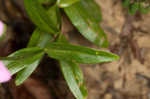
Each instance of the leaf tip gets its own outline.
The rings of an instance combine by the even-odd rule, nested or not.
[[[120,59],[120,56],[119,56],[115,54],[112,55],[114,55],[114,59],[115,61]]]
[[[16,80],[15,82],[16,86],[18,86],[22,84],[20,81]]]

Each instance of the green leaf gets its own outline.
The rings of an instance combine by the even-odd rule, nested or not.
[[[85,99],[87,95],[87,92],[84,92],[84,90],[81,90],[83,91],[82,93],[80,88],[79,89],[80,86],[77,82],[75,78],[75,76],[79,77],[77,76],[79,75],[74,75],[74,73],[75,71],[75,74],[77,74],[75,70],[74,72],[73,69],[74,68],[76,68],[76,64],[75,64],[71,62],[60,61],[60,63],[61,69],[65,79],[67,81],[67,85],[68,84],[70,89],[74,95],[77,99]],[[80,75],[81,76],[79,72],[78,74]]]
[[[94,18],[95,22],[99,23],[100,22],[102,21],[102,17],[101,10],[100,6],[94,1],[96,0],[81,0],[81,3],[84,8],[88,13],[88,14]]]
[[[24,58],[22,57],[18,57],[20,56],[16,57],[0,57],[0,60],[7,61],[17,60],[21,58]]]
[[[41,31],[41,29],[37,27],[34,31],[32,35],[28,44],[28,47],[37,46],[44,47],[46,42],[47,43],[48,43],[54,39],[52,37],[49,33]],[[60,14],[59,9],[55,4],[54,6],[50,7],[47,12],[48,12],[49,18],[50,16],[51,20],[52,18],[55,25],[56,27],[60,29],[61,27],[60,28],[61,24],[61,18]]]
[[[130,1],[132,0],[124,0],[123,3],[124,8],[125,7],[129,7],[130,5]]]
[[[64,43],[51,43],[47,45],[45,49],[44,49],[47,54],[51,57],[56,59],[61,60],[71,61],[79,63],[88,64],[93,64],[105,62],[109,62],[117,60],[119,57],[116,55],[108,52],[95,50],[90,48],[79,46],[72,45]]]
[[[75,3],[81,0],[57,0],[57,2],[58,6],[63,8],[66,7],[70,6]]]
[[[83,74],[78,64],[73,62],[67,62],[68,66],[69,64],[72,69],[72,71],[76,80],[77,83],[83,96],[86,97],[87,97],[88,93],[86,87],[85,88],[85,83],[84,79]]]
[[[30,66],[32,63],[41,57],[42,54],[43,56],[43,53],[41,52],[36,55],[32,56],[32,57],[19,60],[10,62],[7,66],[7,67],[11,73],[12,75],[18,72],[26,67]]]
[[[46,44],[50,42],[52,39],[51,35],[47,33],[43,33],[38,27],[37,30],[36,28],[32,35],[28,44],[29,49],[31,47],[37,46],[41,48],[44,48]],[[20,85],[21,84],[32,74],[39,64],[42,57],[44,53],[41,53],[37,59],[35,61],[24,68],[17,74],[16,81],[16,85]]]
[[[59,31],[55,25],[53,21],[54,20],[50,18],[46,10],[47,9],[44,9],[38,0],[24,0],[25,7],[28,14],[35,25],[37,25],[39,29],[43,30],[42,31],[55,34],[59,32]]]
[[[22,49],[18,51],[17,51],[9,56],[8,55],[8,59],[10,57],[16,57],[19,59],[15,60],[4,61],[4,63],[7,67],[11,73],[12,75],[18,72],[29,65],[30,64],[38,58],[39,58],[39,54],[41,54],[42,50],[39,48],[36,47],[32,48],[28,48]]]
[[[52,37],[49,33],[44,33],[38,28],[36,28],[33,33],[28,44],[28,47],[32,47],[37,46],[43,48],[44,48],[47,43],[51,43],[49,42],[52,41],[53,38]]]
[[[57,38],[56,42],[65,43],[69,43],[67,39],[63,34],[59,34],[58,38]]]
[[[54,25],[55,26],[59,29],[61,29],[61,15],[60,10],[56,4],[54,5],[47,10],[49,11],[47,11],[50,18],[53,19]]]
[[[29,48],[25,48],[18,51],[17,51],[9,56],[8,55],[8,59],[10,57],[17,57],[18,59],[19,60],[14,60],[4,61],[4,63],[7,67],[11,73],[12,75],[18,72],[19,72],[17,75],[18,79],[17,77],[16,84],[18,85],[22,83],[32,72],[33,69],[39,64],[40,60],[44,54],[42,49],[37,47],[33,47]],[[29,69],[26,67],[30,67],[31,68],[23,73],[20,72],[21,70],[23,71],[27,69],[25,68]],[[23,77],[25,78],[22,78]]]
[[[38,53],[43,51],[44,50],[38,47],[32,47],[30,48],[25,48],[17,51],[8,56],[9,57],[20,57],[18,58],[22,59],[26,57],[27,58],[32,56]]]
[[[50,43],[51,40],[52,42],[52,37],[51,35],[47,33],[43,33],[39,28],[36,28],[32,35],[28,44],[29,49],[31,47],[37,46],[41,48],[44,48],[46,44]],[[23,68],[17,75],[16,80],[16,85],[19,85],[23,83],[32,73],[37,67],[39,64],[42,57],[44,53],[41,53],[41,56],[35,61],[27,67]]]
[[[73,89],[71,88],[77,85],[78,85],[78,87],[80,90],[80,92],[76,93],[76,91],[72,90],[70,91],[75,91],[73,93],[77,98],[78,94],[79,96],[81,92],[83,97],[87,97],[88,93],[84,83],[84,80],[82,72],[80,68],[77,63],[72,62],[62,61],[64,63],[68,65],[71,71],[64,71],[67,72],[72,72],[73,73],[72,78],[77,82],[74,82],[72,83],[76,85],[70,86],[73,85],[68,82],[67,83],[70,89]],[[60,34],[57,40],[57,42],[69,43],[63,34]],[[66,79],[70,80],[69,79],[69,78],[66,77]],[[62,72],[64,73],[63,70]],[[60,63],[61,65],[61,62]],[[63,67],[63,64],[62,65]]]
[[[90,41],[97,45],[97,46],[106,47],[108,46],[108,42],[105,34],[103,30],[102,30],[97,22],[95,22],[96,19],[90,14],[89,14],[88,10],[86,10],[83,6],[81,2],[77,2],[79,3],[76,3],[71,6],[64,8],[65,12],[72,22],[74,26],[78,29],[81,34]]]
[[[15,80],[16,85],[20,85],[21,84],[32,74],[39,64],[41,59],[42,58],[44,53],[41,53],[37,59],[32,63],[28,65],[28,67],[19,72],[16,77],[16,82]]]
[[[3,28],[0,29],[2,29],[2,33],[0,37],[0,42],[4,40],[7,35],[6,33],[7,31],[7,25],[3,23]]]
[[[32,47],[37,45],[39,42],[39,40],[42,34],[45,34],[38,28],[36,28],[32,34],[32,35],[28,43],[28,47]]]
[[[140,6],[138,2],[134,2],[136,3],[131,4],[129,9],[129,13],[133,15],[138,11],[139,7]]]

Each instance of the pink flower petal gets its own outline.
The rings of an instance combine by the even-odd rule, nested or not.
[[[0,36],[2,36],[4,29],[4,25],[0,20]]]
[[[0,62],[0,83],[3,83],[9,81],[11,79],[11,75],[7,68],[6,68],[2,62],[1,60]]]

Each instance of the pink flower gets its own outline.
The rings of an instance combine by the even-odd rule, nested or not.
[[[0,20],[0,35],[1,37],[4,31],[4,25]]]
[[[7,68],[5,66],[2,62],[1,60],[0,62],[0,83],[2,83],[6,82],[11,79],[11,75]],[[1,37],[4,31],[4,25],[0,20],[0,37]]]
[[[3,83],[9,81],[11,79],[11,75],[7,68],[5,66],[2,62],[1,60],[0,62],[0,83]]]

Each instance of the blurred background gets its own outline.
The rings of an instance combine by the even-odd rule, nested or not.
[[[118,54],[120,56],[120,60],[116,62],[102,64],[90,65],[81,65],[84,75],[89,94],[87,99],[150,99],[150,24],[150,13],[146,14],[137,13],[133,16],[129,15],[127,9],[123,8],[121,0],[95,0],[100,6],[102,10],[102,14],[103,20],[100,25],[104,30],[108,36],[109,44],[109,50],[114,53]],[[13,78],[9,83],[2,84],[0,88],[0,99],[74,99],[73,95],[71,94],[61,73],[55,60],[45,57],[37,69],[28,80],[27,80],[20,86],[15,86]],[[15,51],[22,48],[26,47],[31,34],[35,27],[29,19],[25,12],[23,4],[23,0],[0,0],[0,21],[5,24],[5,37],[2,39],[0,39],[0,56],[6,56]],[[72,43],[83,45],[96,48],[95,46],[84,39],[72,25],[68,19],[64,14],[63,16],[63,23],[62,32],[69,38]]]

